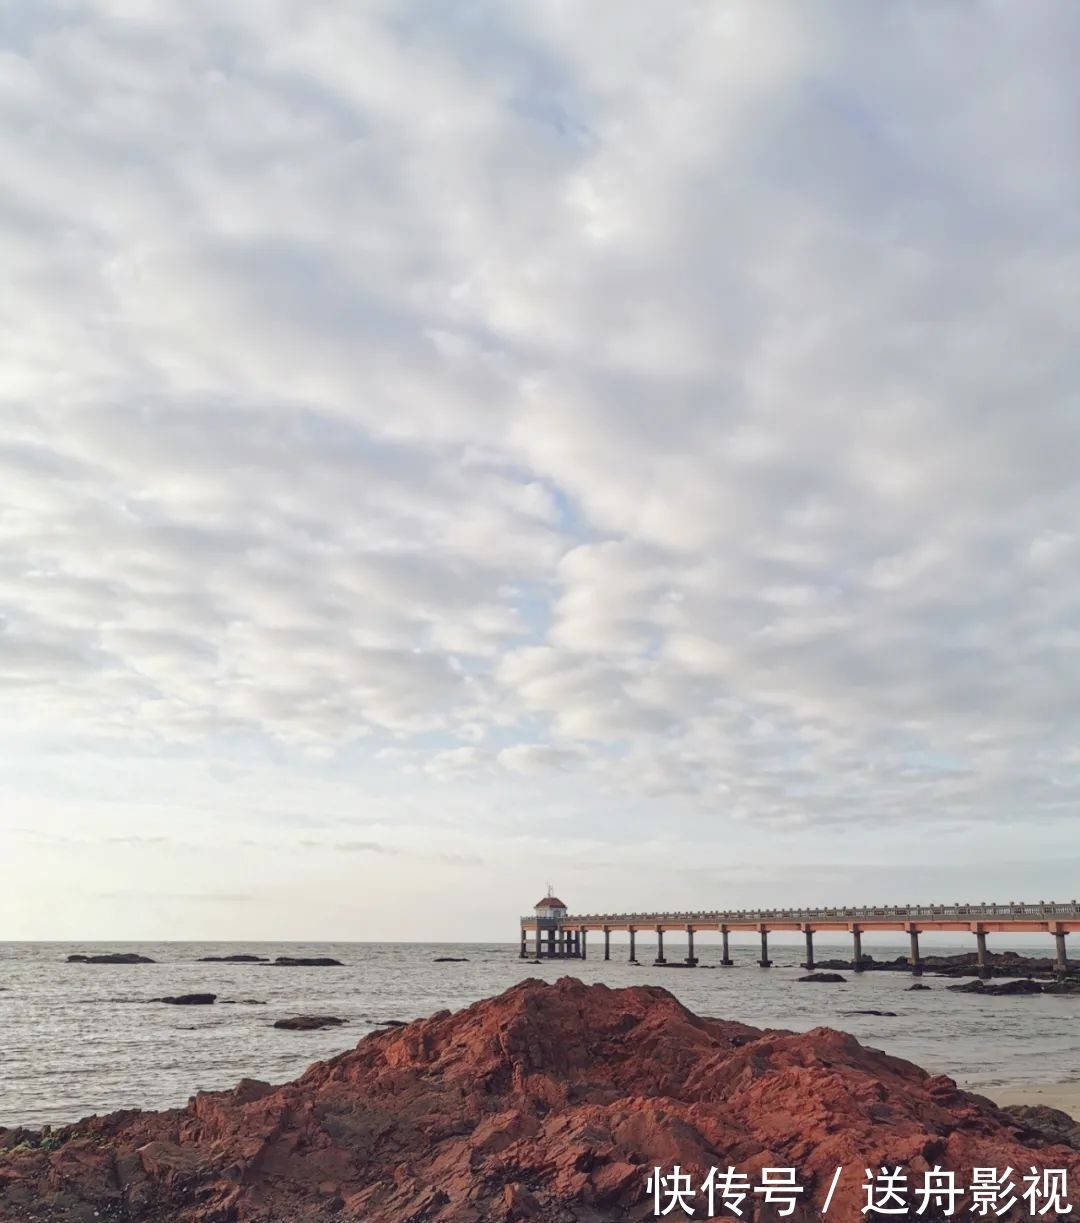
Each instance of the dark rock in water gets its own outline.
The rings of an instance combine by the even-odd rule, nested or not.
[[[992,977],[1036,976],[1041,977],[1052,977],[1054,973],[1054,961],[1048,957],[1029,957],[1012,951],[1000,953],[987,952],[986,969]],[[924,955],[921,960],[923,971],[934,975],[960,978],[974,975],[977,970],[977,953],[973,951],[954,955]],[[909,958],[901,954],[890,960],[877,960],[866,954],[862,959],[862,968],[866,971],[910,972],[911,966]],[[842,961],[821,961],[818,968],[846,968],[854,966]]]
[[[436,957],[432,962],[439,963],[453,963],[468,962],[468,957]]]
[[[210,1005],[216,1001],[217,995],[212,993],[193,993],[176,996],[168,996],[153,1000],[163,1003],[174,1005]]]
[[[329,957],[299,958],[279,956],[272,962],[277,966],[301,966],[310,967],[343,966],[342,962]]]
[[[1048,978],[1054,976],[1054,961],[1047,957],[1029,957],[1013,952],[987,953],[986,970],[993,977],[1035,976]],[[973,952],[951,955],[924,955],[921,961],[924,972],[935,975],[960,978],[974,975],[977,969],[977,953]],[[890,960],[875,960],[873,956],[863,955],[860,966],[863,971],[910,973],[911,965],[908,956],[899,955]],[[832,959],[817,961],[816,968],[831,970],[854,970],[854,961]]]
[[[1080,1152],[1080,1123],[1066,1112],[1052,1107],[1037,1105],[1013,1105],[1004,1107],[1002,1111],[1017,1119],[1025,1131],[1036,1134],[1050,1144],[1064,1144]]]
[[[861,1015],[884,1017],[896,1017],[897,1013],[889,1011],[885,1011],[873,1009],[867,1009],[863,1010],[852,1010],[841,1013],[848,1016]]]
[[[394,1019],[387,1019],[389,1020],[377,1021],[377,1026],[389,1028],[394,1027],[405,1027],[407,1022]]]
[[[945,987],[950,991],[972,993],[991,996],[1007,996],[1040,994],[1044,992],[1043,984],[1030,979],[1021,979],[1008,981],[998,984],[990,984],[983,980],[977,979],[973,981]]]
[[[830,972],[813,972],[796,979],[800,982],[825,983],[846,983],[846,978],[836,973]]]
[[[276,1021],[273,1026],[280,1029],[304,1031],[343,1025],[346,1021],[340,1018],[329,1016],[296,1016]]]
[[[261,1000],[245,999],[238,1000],[232,999],[220,999],[218,1005],[267,1005],[266,1001]]]
[[[1080,980],[1073,978],[1057,980],[1047,983],[1043,988],[1043,992],[1047,994],[1057,994],[1076,995],[1080,994]]]
[[[67,963],[112,964],[121,965],[155,963],[153,959],[134,953],[111,953],[96,955],[74,954],[67,956]]]
[[[198,962],[209,963],[269,963],[268,957],[254,955],[252,954],[231,954],[223,956],[208,956],[200,957]]]
[[[916,983],[908,987],[908,992],[917,991],[929,991],[933,987],[920,983]]]

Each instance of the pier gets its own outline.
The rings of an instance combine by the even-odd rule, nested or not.
[[[771,931],[798,931],[805,936],[805,969],[814,970],[814,934],[820,931],[848,933],[852,939],[852,967],[857,973],[865,967],[861,938],[865,932],[900,931],[909,935],[909,963],[914,976],[923,972],[918,938],[923,931],[954,931],[975,935],[977,975],[990,976],[987,937],[994,933],[1036,933],[1054,936],[1054,971],[1060,975],[1070,971],[1065,936],[1080,930],[1080,902],[996,903],[830,908],[637,913],[574,914],[549,890],[531,914],[520,918],[520,957],[537,959],[586,958],[588,933],[603,936],[603,959],[611,959],[611,932],[629,933],[629,962],[636,963],[637,934],[655,934],[657,951],[653,964],[666,965],[664,935],[675,934],[686,938],[686,954],[677,961],[689,967],[696,966],[695,936],[712,932],[721,936],[721,966],[731,966],[729,933],[750,931],[760,935],[759,967],[771,967],[767,937]]]

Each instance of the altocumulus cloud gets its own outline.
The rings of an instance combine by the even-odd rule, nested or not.
[[[244,776],[271,778],[294,808],[325,801],[326,847],[387,857],[404,851],[466,862],[557,851],[568,833],[599,852],[617,837],[639,844],[643,879],[659,821],[749,846],[768,830],[869,833],[891,822],[994,829],[1005,854],[1038,823],[1053,838],[1080,799],[1080,582],[1078,138],[1073,67],[1080,48],[1080,10],[1072,6],[684,3],[674,12],[645,3],[470,5],[41,0],[0,16],[0,261],[0,649],[1,719],[27,761],[83,753],[117,768],[197,764],[186,798],[228,824]],[[43,827],[74,817],[23,769],[15,793],[36,794]],[[111,843],[162,832],[120,819]],[[377,841],[348,837],[352,817],[374,825]]]

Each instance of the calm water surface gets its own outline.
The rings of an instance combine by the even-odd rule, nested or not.
[[[710,971],[628,966],[625,946],[612,947],[613,960],[604,962],[591,943],[589,960],[535,964],[520,961],[516,945],[377,944],[8,944],[0,944],[0,1125],[60,1123],[125,1107],[180,1107],[195,1090],[224,1089],[246,1076],[278,1083],[293,1078],[312,1062],[347,1049],[382,1019],[413,1019],[499,993],[526,976],[552,980],[564,975],[620,986],[638,983],[661,984],[697,1013],[797,1031],[829,1025],[852,1032],[865,1043],[916,1062],[972,1088],[1080,1079],[1080,998],[1047,996],[988,999],[946,992],[947,980],[926,976],[929,992],[907,992],[913,978],[903,973],[848,974],[846,985],[798,984],[800,946],[772,946],[775,967],[764,971],[754,964],[755,947],[732,947],[737,966]],[[342,968],[291,968],[197,962],[199,956],[239,952],[267,955],[328,956],[344,961]],[[348,1020],[348,1027],[306,1033],[275,1030],[273,1020],[298,1013],[332,1014]],[[67,964],[67,954],[133,950],[154,958],[155,964],[130,966]],[[157,996],[210,991],[225,999],[259,1001],[191,1008],[149,1002]],[[819,960],[850,955],[848,945],[822,943],[815,948]],[[718,963],[720,950],[700,940],[697,950],[703,965]],[[859,1008],[896,1011],[896,1018],[843,1014]],[[434,963],[435,956],[467,956],[467,963]],[[872,948],[879,958],[903,952]],[[933,953],[971,950],[960,944]],[[1032,954],[1047,954],[1044,946],[1032,945]],[[638,944],[644,960],[653,950]],[[673,945],[668,958],[685,953]]]

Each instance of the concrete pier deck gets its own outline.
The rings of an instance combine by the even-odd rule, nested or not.
[[[988,975],[987,936],[992,933],[1040,933],[1054,936],[1056,972],[1069,972],[1065,936],[1080,930],[1080,901],[1062,901],[890,906],[861,906],[841,908],[732,910],[673,912],[544,915],[540,912],[520,917],[520,954],[523,959],[532,952],[536,958],[586,958],[588,932],[603,934],[603,958],[610,959],[612,931],[629,933],[629,959],[636,962],[636,936],[640,931],[657,935],[657,964],[665,964],[664,933],[678,933],[687,936],[687,956],[680,962],[695,966],[694,941],[698,934],[714,932],[722,937],[722,965],[731,965],[728,935],[734,931],[752,931],[761,935],[760,967],[769,967],[768,934],[772,931],[800,931],[806,938],[805,968],[814,968],[813,935],[819,931],[851,933],[853,943],[853,967],[859,972],[863,961],[860,936],[867,931],[901,931],[909,934],[911,972],[922,973],[918,936],[925,931],[954,931],[975,934],[978,975]]]

